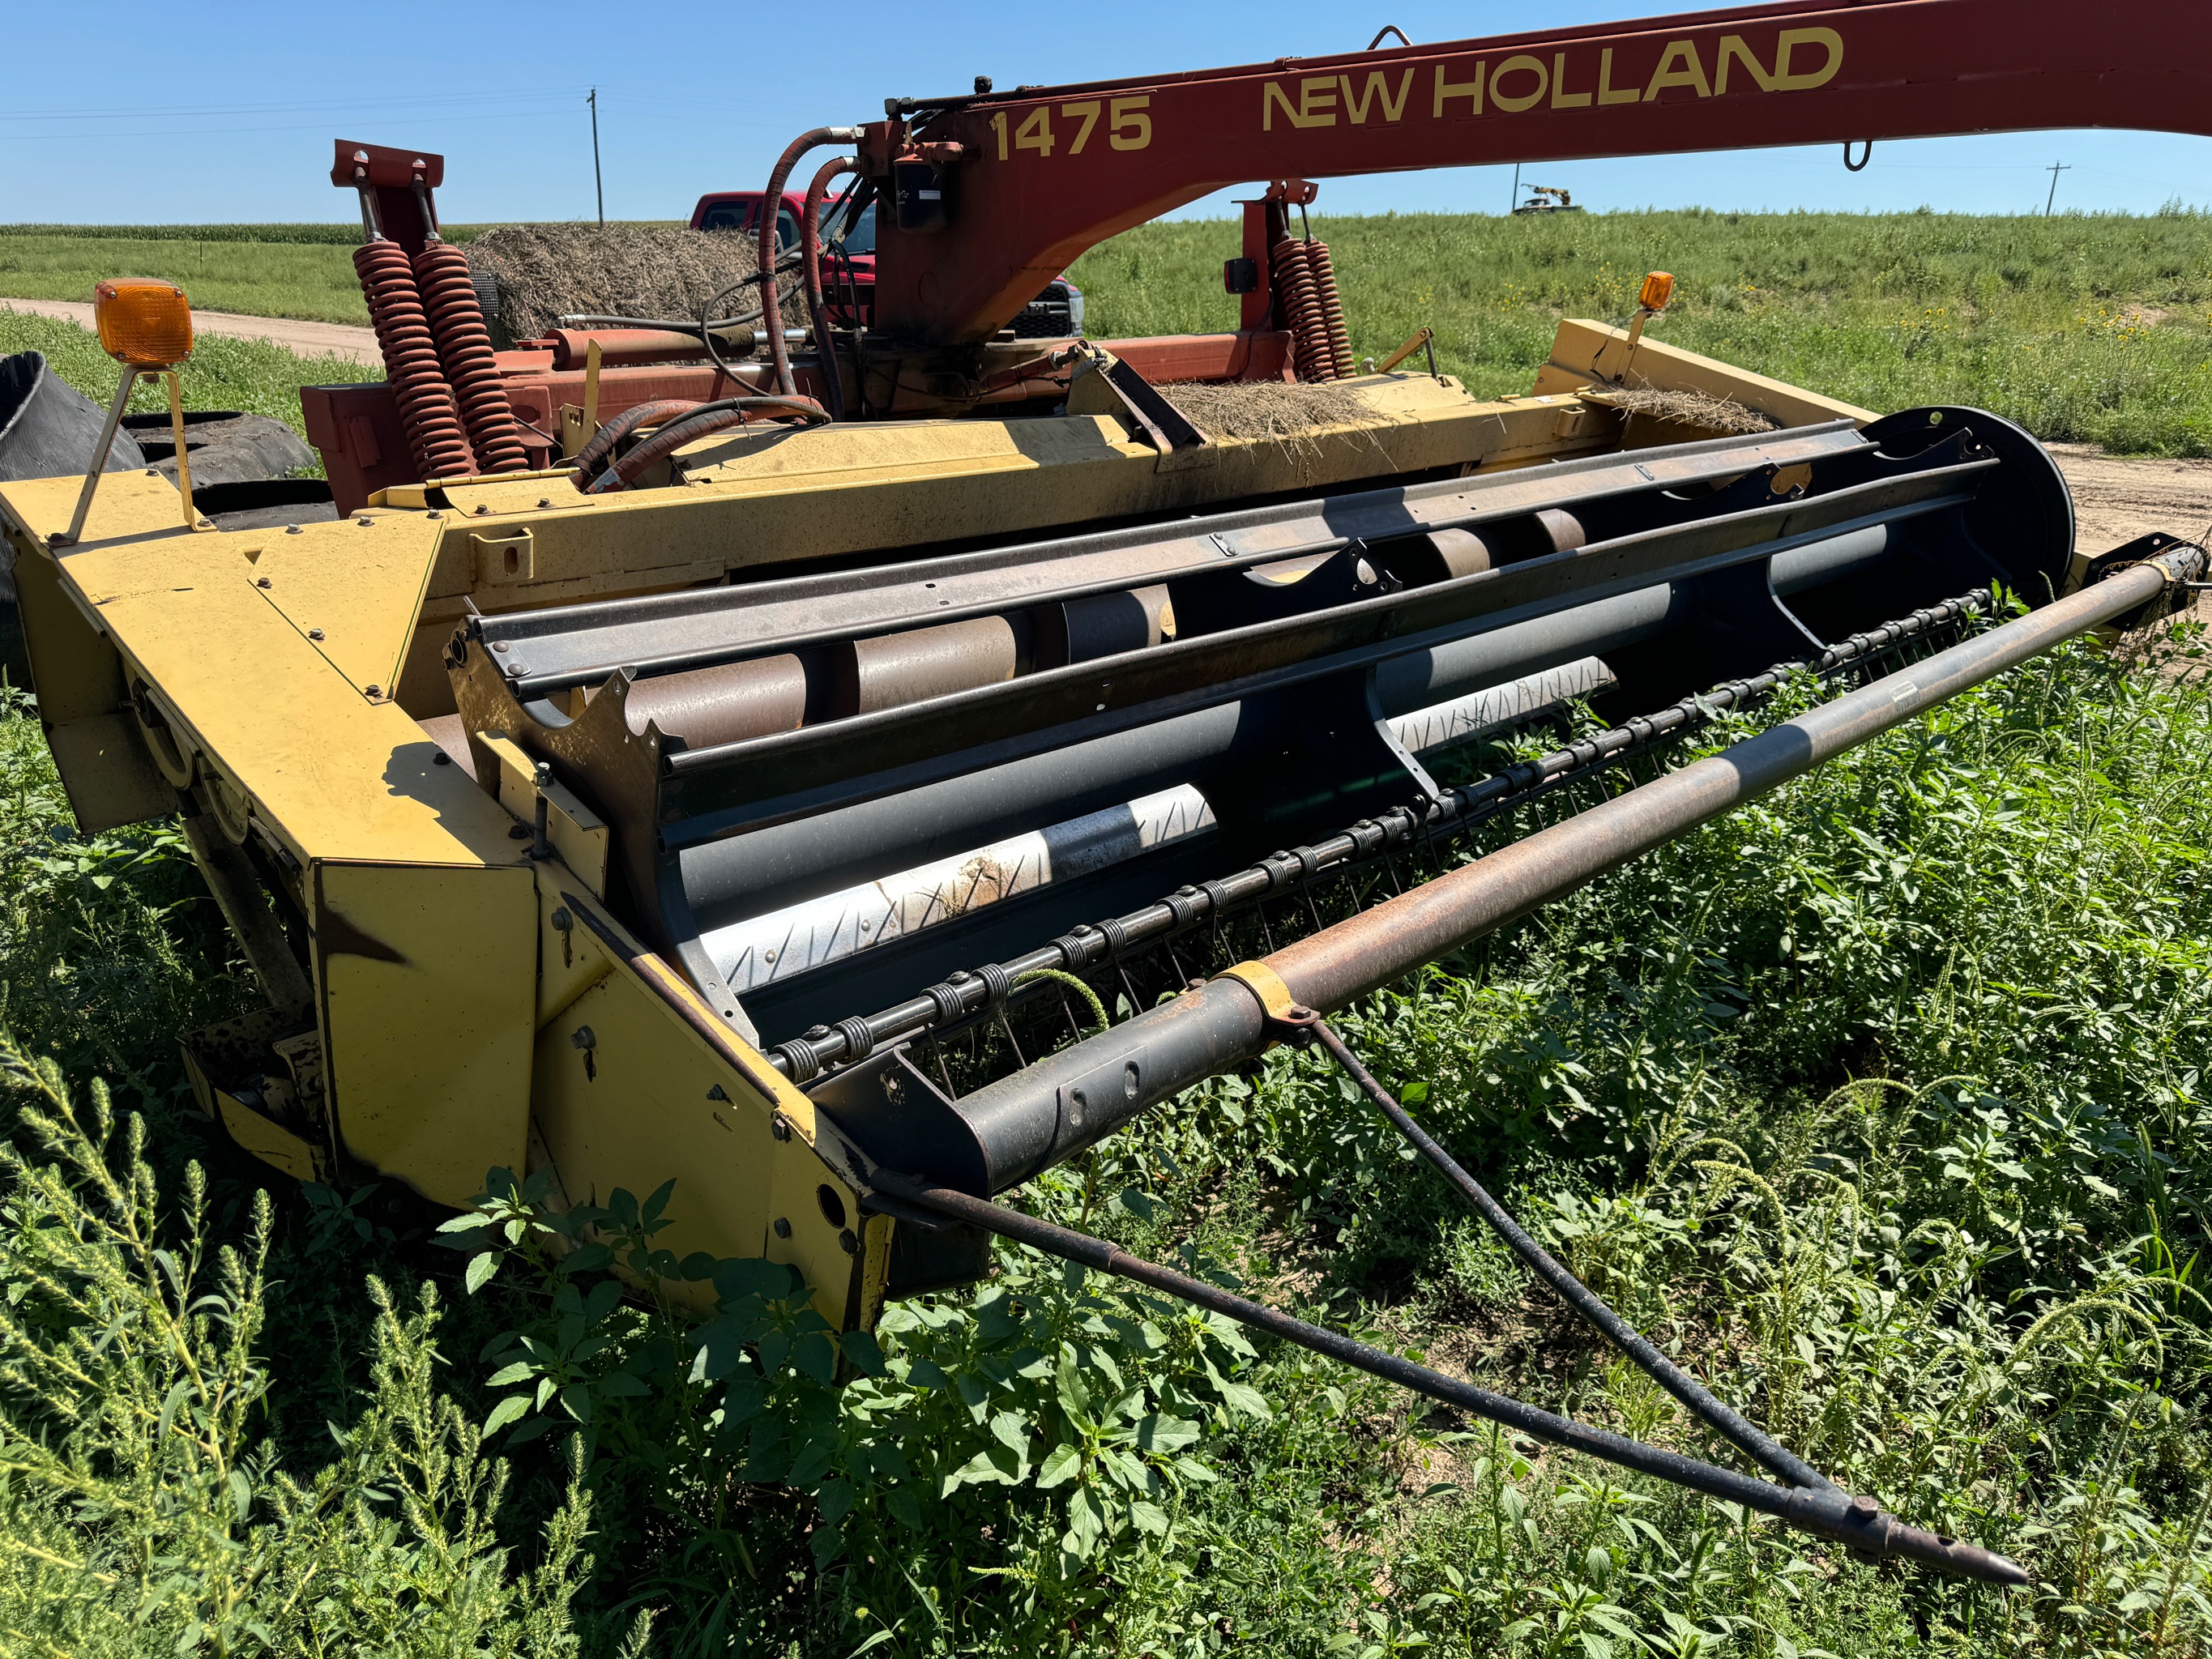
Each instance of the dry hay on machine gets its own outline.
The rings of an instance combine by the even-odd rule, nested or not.
[[[758,242],[743,231],[698,231],[683,226],[510,224],[487,230],[466,246],[472,270],[498,278],[498,325],[509,339],[540,337],[566,314],[601,314],[653,319],[696,319],[715,295],[757,270]],[[757,283],[724,297],[717,309],[717,317],[744,320],[761,313]],[[794,254],[778,276],[778,295],[787,326],[792,325],[801,278]]]
[[[1209,439],[1259,440],[1294,444],[1317,428],[1358,424],[1374,420],[1376,413],[1358,388],[1340,384],[1310,384],[1268,380],[1248,382],[1169,384],[1159,388],[1163,395]]]
[[[1584,394],[1587,400],[1621,410],[1627,416],[1641,415],[1668,423],[1701,428],[1719,435],[1752,435],[1779,429],[1780,422],[1736,400],[1692,391],[1664,391],[1650,388],[1610,388]]]

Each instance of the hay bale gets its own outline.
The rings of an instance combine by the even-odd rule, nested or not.
[[[1208,438],[1291,441],[1320,428],[1363,423],[1373,420],[1376,413],[1358,388],[1344,385],[1291,383],[1273,380],[1218,384],[1197,382],[1170,384],[1159,388],[1163,395]]]
[[[512,340],[540,336],[564,314],[592,313],[653,319],[696,319],[716,293],[757,270],[757,243],[748,233],[637,225],[512,224],[487,230],[466,246],[472,270],[497,278],[497,330]],[[778,279],[779,299],[787,326],[804,325],[796,295],[801,281],[794,257]],[[760,315],[757,283],[725,299],[719,314],[744,320]]]
[[[1780,429],[1780,422],[1738,401],[1697,392],[1622,388],[1585,394],[1587,400],[1667,422],[1707,430],[1719,435],[1751,435]]]

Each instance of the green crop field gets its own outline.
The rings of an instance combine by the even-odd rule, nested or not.
[[[1382,357],[1423,325],[1437,328],[1442,366],[1483,394],[1523,389],[1562,314],[1623,319],[1646,270],[1668,269],[1680,277],[1679,299],[1658,337],[1879,410],[1944,402],[1990,407],[2051,440],[2098,442],[2120,453],[2212,455],[2212,219],[2196,214],[2012,217],[1659,212],[1514,218],[1474,215],[1316,218],[1336,259],[1357,353]],[[174,278],[205,308],[354,323],[367,321],[349,260],[355,228],[343,225],[258,227],[0,227],[0,295],[85,299],[100,276],[126,272]],[[1154,224],[1126,234],[1083,257],[1072,273],[1088,295],[1094,337],[1235,327],[1236,302],[1221,291],[1220,262],[1239,251],[1237,226],[1218,221]]]
[[[988,1285],[896,1305],[842,1389],[787,1279],[729,1267],[709,1325],[617,1292],[600,1255],[550,1255],[543,1195],[489,1176],[483,1228],[456,1233],[388,1184],[298,1188],[232,1150],[190,1107],[173,1034],[250,1006],[256,994],[170,823],[83,837],[73,829],[29,698],[0,693],[0,1650],[33,1655],[1018,1656],[1809,1659],[1894,1654],[2201,1659],[2212,1638],[2212,690],[2198,635],[2179,629],[2163,672],[2075,646],[1982,688],[1346,1014],[1340,1029],[1457,1156],[1626,1316],[1790,1447],[1911,1519],[2013,1553],[2038,1583],[2008,1594],[1858,1560],[1759,1519],[1435,1410],[1304,1353],[1007,1247]],[[2056,434],[2188,450],[2201,415],[2157,396],[2160,362],[2201,374],[2209,288],[2205,221],[1765,220],[1675,216],[1316,223],[1341,255],[1360,352],[1436,319],[1453,367],[1485,391],[1521,385],[1560,311],[1617,316],[1647,264],[1685,278],[1667,337],[1878,405],[1972,395],[1980,362]],[[1717,1446],[1570,1320],[1316,1056],[1279,1051],[1023,1190],[1020,1205],[1591,1422],[1710,1456]],[[1079,268],[1100,335],[1222,325],[1224,226],[1165,226],[1118,240]],[[199,400],[281,403],[297,370],[209,344]],[[0,317],[0,350],[34,343],[94,392],[110,371],[78,331]],[[609,1234],[648,1245],[653,1212],[607,1194]]]

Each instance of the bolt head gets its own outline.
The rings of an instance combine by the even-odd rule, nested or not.
[[[324,631],[319,628],[309,629],[307,636],[312,640],[319,641],[324,640],[325,636]]]
[[[843,1252],[849,1255],[857,1255],[860,1248],[858,1238],[851,1229],[842,1230],[839,1235],[839,1244]]]
[[[791,1124],[781,1114],[772,1116],[770,1126],[771,1135],[779,1142],[788,1142],[792,1138],[793,1132]]]
[[[262,589],[270,589],[274,586],[270,578],[265,576],[257,579],[257,586]]]
[[[777,1217],[773,1223],[773,1230],[775,1237],[781,1240],[788,1240],[792,1235],[792,1226],[787,1218]]]
[[[1850,1511],[1856,1516],[1869,1518],[1880,1511],[1878,1502],[1869,1496],[1863,1494],[1852,1496],[1849,1506]]]

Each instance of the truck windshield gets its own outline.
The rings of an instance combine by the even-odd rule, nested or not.
[[[875,250],[876,207],[872,202],[863,210],[857,224],[843,242],[844,250],[852,254],[872,254]]]

